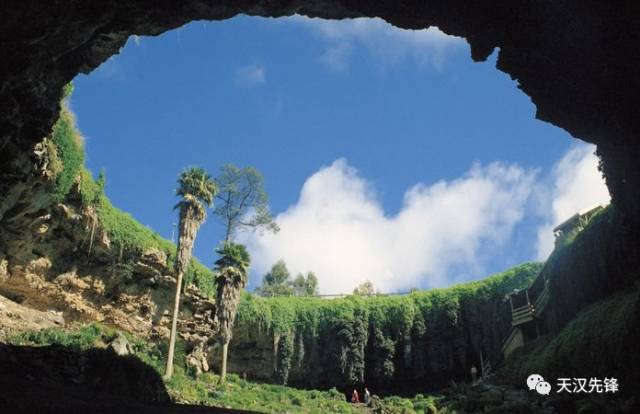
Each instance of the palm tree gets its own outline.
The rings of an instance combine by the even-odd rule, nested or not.
[[[178,179],[178,187],[175,193],[182,198],[174,208],[179,210],[179,234],[175,267],[176,276],[177,280],[174,307],[165,378],[170,379],[173,373],[173,363],[180,298],[183,277],[186,272],[192,253],[193,244],[198,230],[206,218],[206,208],[212,206],[217,189],[212,177],[202,168],[192,167],[181,173]]]
[[[247,283],[248,270],[250,263],[250,257],[245,247],[242,245],[229,242],[224,245],[215,251],[221,256],[215,263],[217,272],[216,281],[216,288],[217,292],[216,303],[216,316],[219,323],[219,338],[222,343],[222,361],[220,378],[220,382],[224,381],[226,374],[228,346],[232,336],[232,330],[236,315],[241,292]]]

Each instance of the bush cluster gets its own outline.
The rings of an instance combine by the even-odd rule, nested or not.
[[[366,383],[381,387],[392,383],[437,384],[436,374],[430,364],[430,358],[447,359],[454,356],[453,349],[434,349],[433,341],[446,342],[444,336],[468,338],[468,330],[474,329],[498,346],[504,333],[492,326],[499,322],[510,326],[510,313],[499,312],[509,308],[504,296],[514,289],[527,287],[543,266],[538,263],[527,263],[480,281],[457,285],[450,288],[415,292],[402,296],[382,296],[364,297],[356,295],[332,300],[317,298],[283,297],[266,298],[246,293],[240,303],[235,329],[258,335],[271,335],[277,338],[275,381],[311,387],[329,388],[334,385],[344,388]],[[441,376],[467,374],[468,367],[464,366],[457,372],[449,372]],[[233,355],[234,344],[232,340],[231,351]]]

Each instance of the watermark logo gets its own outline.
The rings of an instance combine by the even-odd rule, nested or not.
[[[557,378],[557,388],[556,393],[568,393],[572,394],[585,393],[616,393],[619,389],[618,379],[606,377],[603,379],[593,377],[589,378]],[[552,387],[550,383],[545,380],[540,374],[532,374],[527,378],[526,383],[529,390],[534,390],[541,395],[550,395]]]
[[[603,379],[593,377],[591,378],[558,378],[557,384],[558,388],[557,393],[563,392],[576,394],[579,393],[614,393],[618,392],[619,388],[618,382],[616,378],[612,378],[606,377]]]
[[[551,390],[551,384],[545,381],[541,381],[536,384],[535,390],[541,395],[549,395],[549,394]]]
[[[551,384],[545,381],[541,375],[537,374],[531,374],[527,379],[527,385],[530,390],[534,390],[542,395],[549,395],[551,388]]]

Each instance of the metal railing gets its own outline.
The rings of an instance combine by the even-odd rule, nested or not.
[[[521,307],[515,308],[512,312],[512,326],[516,326],[523,323],[527,322],[533,319],[534,315],[534,307],[530,304]]]
[[[273,297],[292,297],[315,298],[330,299],[343,298],[351,296],[374,297],[383,296],[381,297],[394,296],[404,296],[409,295],[414,292],[420,292],[423,290],[414,290],[412,291],[401,292],[381,293],[380,292],[374,293],[367,293],[363,294],[345,293],[328,294],[308,295],[292,295],[294,294],[286,295],[265,295],[264,297],[270,298]],[[250,293],[260,296],[256,291]]]

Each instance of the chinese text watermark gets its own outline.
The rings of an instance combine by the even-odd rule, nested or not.
[[[587,378],[557,378],[555,393],[568,393],[572,394],[585,393],[616,393],[619,389],[619,385],[617,379],[612,377],[599,378],[595,377]],[[542,395],[549,395],[552,390],[551,384],[544,379],[540,374],[531,374],[526,381],[529,390],[534,390]]]

